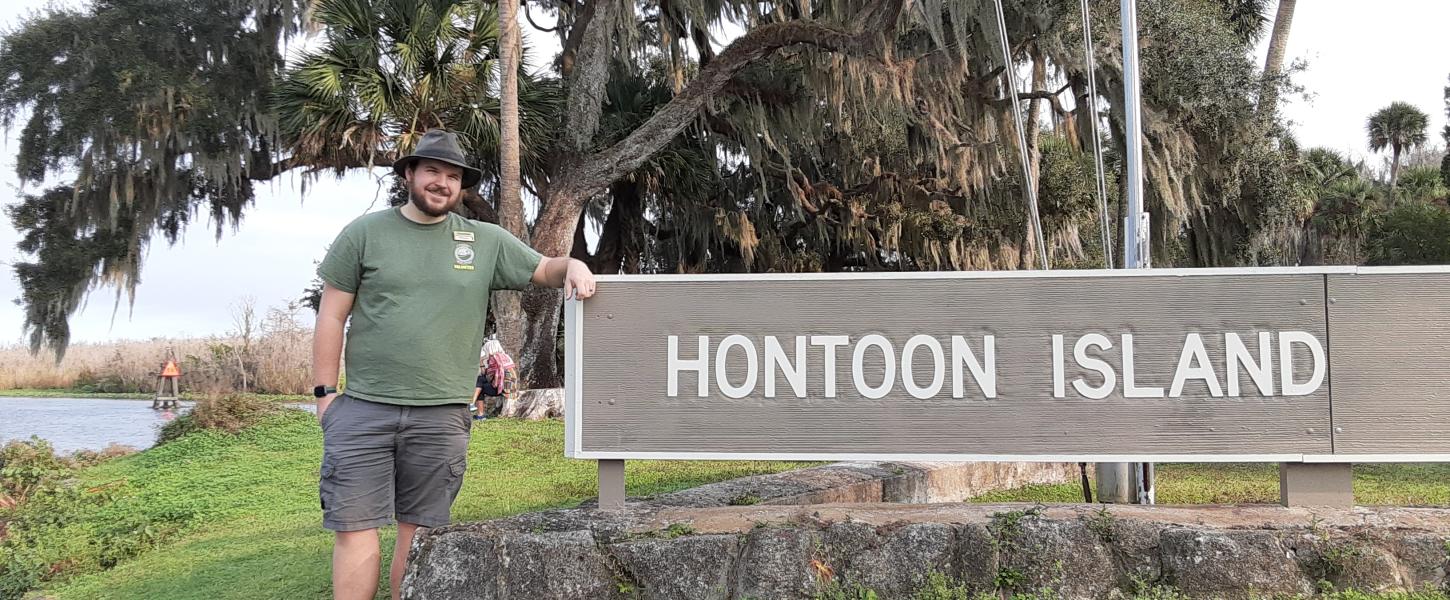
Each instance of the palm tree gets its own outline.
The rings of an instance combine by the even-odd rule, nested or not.
[[[1365,229],[1369,221],[1369,217],[1379,199],[1371,183],[1360,178],[1344,178],[1336,181],[1320,192],[1318,203],[1309,224],[1317,231],[1312,238],[1318,247],[1317,254],[1325,264],[1356,264],[1360,262]]]
[[[1394,188],[1398,178],[1399,162],[1402,151],[1424,144],[1427,140],[1428,115],[1407,102],[1395,102],[1370,116],[1367,123],[1367,132],[1371,150],[1376,152],[1390,147],[1392,153],[1390,187]]]
[[[1398,189],[1403,199],[1414,201],[1434,201],[1443,199],[1450,194],[1441,177],[1439,166],[1424,165],[1407,168],[1398,183]]]
[[[1267,20],[1264,16],[1271,0],[1221,0],[1225,20],[1236,36],[1245,43],[1252,44],[1262,37]]]
[[[1342,180],[1356,178],[1359,171],[1356,164],[1351,162],[1338,152],[1327,148],[1312,148],[1303,156],[1302,163],[1307,182],[1315,192],[1328,188],[1332,184]]]
[[[1293,16],[1297,0],[1279,0],[1278,7],[1270,40],[1264,68],[1264,86],[1260,98],[1258,110],[1260,115],[1272,115],[1276,107],[1278,84],[1276,79],[1281,75]]]
[[[520,193],[520,157],[518,87],[519,50],[521,41],[517,13],[517,3],[510,0],[503,0],[498,3],[501,60],[499,66],[501,106],[500,161],[498,207],[499,225],[525,242],[529,240]],[[524,316],[519,292],[501,291],[493,294],[495,322],[500,334],[500,340],[507,352],[517,356],[523,342]]]
[[[325,43],[285,72],[275,94],[274,105],[291,166],[338,171],[386,164],[408,150],[427,129],[442,127],[458,133],[469,154],[485,174],[483,191],[466,194],[465,205],[475,219],[490,216],[494,209],[479,197],[498,188],[502,178],[502,103],[498,95],[499,21],[493,4],[475,0],[382,0],[329,0],[318,4],[313,18],[326,29]],[[518,74],[519,134],[525,143],[517,144],[515,161],[526,178],[537,181],[545,170],[543,155],[553,134],[559,96],[558,83]]]

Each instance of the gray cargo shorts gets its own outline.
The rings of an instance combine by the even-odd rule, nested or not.
[[[320,477],[320,494],[324,527],[334,531],[356,531],[382,527],[396,521],[434,528],[450,523],[450,508],[461,487],[466,464],[471,418],[467,404],[452,404],[433,406],[400,406],[367,401],[344,395],[337,396],[322,415],[324,446]]]

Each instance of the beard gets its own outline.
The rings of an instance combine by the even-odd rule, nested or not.
[[[435,186],[421,190],[410,186],[409,193],[410,203],[421,212],[431,217],[441,217],[452,211],[461,202],[462,192],[456,194],[439,204],[429,199],[429,193],[439,196],[447,195],[447,190],[439,186]]]

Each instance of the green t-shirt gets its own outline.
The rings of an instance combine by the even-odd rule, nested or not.
[[[334,288],[355,294],[345,346],[346,391],[349,396],[382,403],[419,406],[469,402],[475,384],[490,291],[526,288],[542,256],[497,225],[470,220],[451,213],[446,220],[428,226],[409,220],[396,208],[364,215],[346,226],[335,240],[317,271],[320,277]]]

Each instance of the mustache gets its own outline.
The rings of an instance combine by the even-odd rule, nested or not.
[[[425,194],[440,196],[444,198],[451,199],[458,194],[446,186],[440,185],[429,185],[421,188],[414,188],[410,193],[411,196],[415,196],[422,200]]]

